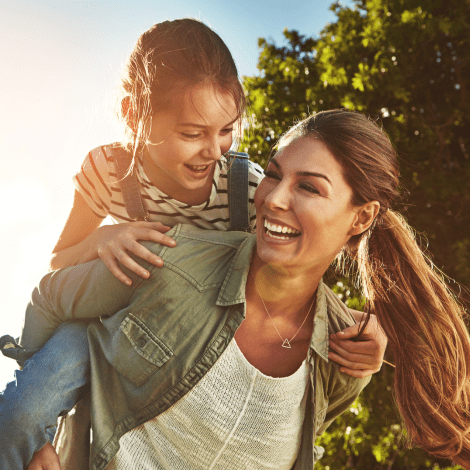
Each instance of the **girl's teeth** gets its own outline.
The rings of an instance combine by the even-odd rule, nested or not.
[[[187,165],[191,170],[196,171],[204,171],[207,167],[207,165],[202,165],[198,166],[192,165]]]

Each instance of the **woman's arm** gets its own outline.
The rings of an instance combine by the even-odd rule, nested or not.
[[[124,273],[119,263],[126,267],[143,278],[149,277],[149,272],[128,255],[132,253],[146,261],[157,266],[162,266],[162,260],[140,244],[137,240],[148,240],[171,247],[176,245],[174,240],[164,235],[169,228],[158,222],[137,222],[100,226],[103,219],[94,213],[80,193],[76,189],[71,211],[57,243],[54,248],[49,267],[54,270],[83,263],[100,257],[115,277],[125,284],[130,285],[132,279]]]

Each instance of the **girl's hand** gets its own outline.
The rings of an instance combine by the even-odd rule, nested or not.
[[[59,459],[55,450],[49,441],[47,444],[38,451],[34,453],[33,457],[26,469],[27,470],[61,470]]]
[[[139,243],[139,240],[147,240],[171,247],[175,247],[176,243],[173,239],[164,235],[171,228],[158,222],[133,222],[99,227],[95,232],[97,253],[114,276],[126,285],[131,285],[132,281],[120,268],[119,263],[143,278],[148,278],[150,273],[131,258],[129,252],[158,267],[163,265],[162,259],[149,251],[149,250]]]
[[[353,315],[358,323],[340,332],[330,335],[330,342],[329,340],[330,351],[328,355],[329,359],[342,365],[340,371],[357,378],[363,378],[378,372],[381,368],[387,342],[387,337],[378,323],[375,315],[371,315],[368,323],[359,340],[353,341],[360,330],[365,313],[354,311],[350,311]]]

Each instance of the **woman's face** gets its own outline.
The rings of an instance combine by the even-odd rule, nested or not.
[[[324,144],[313,137],[292,139],[282,143],[278,151],[270,161],[265,172],[265,177],[260,184],[255,195],[255,201],[257,213],[257,254],[266,263],[286,268],[309,269],[321,269],[323,273],[352,235],[358,233],[355,225],[358,221],[358,209],[351,205],[352,190],[346,182],[342,174],[342,168]]]

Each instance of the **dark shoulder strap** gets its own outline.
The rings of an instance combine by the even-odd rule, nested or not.
[[[237,231],[250,231],[249,201],[248,193],[249,185],[249,157],[247,153],[235,152],[230,151],[226,155],[228,162],[228,199],[230,222],[230,230]]]
[[[116,144],[111,147],[118,180],[123,197],[127,213],[131,219],[136,221],[141,220],[147,220],[148,214],[142,199],[139,183],[137,179],[135,165],[132,172],[130,174],[128,171],[132,161],[132,155],[118,144]]]

